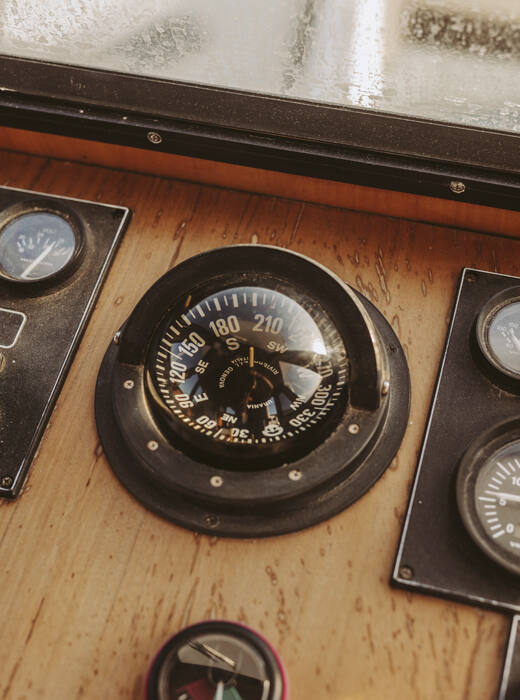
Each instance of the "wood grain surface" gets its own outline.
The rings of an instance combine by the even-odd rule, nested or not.
[[[97,142],[0,126],[0,149],[10,150],[143,173],[148,173],[246,191],[299,199],[311,202],[375,213],[516,237],[520,237],[520,213],[464,202],[465,195],[451,195],[448,199],[426,196],[418,196],[406,193],[267,170],[159,152],[150,150],[146,129],[142,131],[141,138],[148,148],[137,148]],[[451,178],[446,176],[446,191]]]
[[[292,700],[454,699],[488,700],[496,695],[508,623],[506,616],[390,588],[388,583],[460,270],[465,265],[517,275],[520,271],[520,241],[284,199],[4,152],[0,154],[0,184],[129,206],[135,213],[93,314],[20,499],[0,504],[0,699],[141,698],[146,670],[158,646],[184,625],[210,618],[224,618],[243,622],[262,632],[281,653],[289,674]],[[322,262],[376,303],[397,332],[405,348],[412,375],[412,407],[408,429],[399,454],[381,480],[355,505],[327,522],[300,533],[263,540],[236,541],[199,536],[167,523],[147,511],[122,488],[109,468],[98,440],[94,421],[93,396],[98,368],[109,340],[147,288],[172,265],[206,248],[248,242],[273,244],[300,251]]]

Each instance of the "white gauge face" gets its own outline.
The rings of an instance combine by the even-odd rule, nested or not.
[[[520,565],[520,441],[515,441],[499,450],[483,464],[476,479],[474,496],[476,511],[489,545],[494,550],[505,550],[518,559]]]
[[[487,344],[492,355],[499,367],[518,375],[520,378],[520,300],[515,300],[503,306],[496,312],[488,326],[487,335]]]
[[[20,282],[30,282],[46,280],[58,274],[70,264],[77,251],[78,243],[77,235],[68,220],[57,214],[43,211],[23,213],[9,222],[0,232],[0,275],[10,280]]]

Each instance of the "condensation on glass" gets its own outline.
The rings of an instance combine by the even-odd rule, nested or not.
[[[0,51],[4,54],[170,79],[370,109],[506,131],[520,132],[520,3],[511,0],[218,0],[47,0],[0,0]]]

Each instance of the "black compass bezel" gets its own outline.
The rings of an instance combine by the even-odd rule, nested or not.
[[[265,536],[300,529],[320,521],[343,509],[365,492],[387,467],[397,450],[406,426],[409,403],[409,378],[405,359],[398,340],[388,324],[369,302],[320,265],[298,254],[270,246],[246,245],[219,249],[201,254],[182,263],[162,277],[144,296],[107,352],[99,375],[96,402],[96,418],[101,439],[112,468],[126,487],[147,506],[159,514],[191,529],[238,537]],[[305,287],[321,304],[334,321],[346,347],[350,365],[348,406],[323,442],[301,457],[264,471],[234,472],[195,459],[166,433],[153,414],[146,393],[145,370],[151,339],[165,316],[181,297],[191,294],[199,285],[193,281],[232,277],[235,286],[247,285],[249,276],[265,272]],[[388,390],[395,380],[397,390]]]

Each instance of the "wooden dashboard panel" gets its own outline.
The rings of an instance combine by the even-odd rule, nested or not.
[[[471,607],[390,589],[389,579],[459,274],[463,265],[520,275],[520,241],[416,222],[162,178],[5,152],[0,153],[0,184],[127,206],[135,212],[86,332],[21,497],[15,502],[0,502],[0,698],[141,698],[146,670],[159,645],[184,625],[212,617],[241,621],[259,630],[278,648],[289,673],[293,700],[451,699],[488,700],[497,692],[508,623],[507,617]],[[217,246],[248,242],[281,245],[314,257],[369,297],[391,322],[405,348],[412,376],[412,405],[408,429],[401,450],[382,479],[354,506],[327,522],[303,532],[266,540],[236,541],[199,536],[158,519],[133,500],[114,477],[100,447],[94,423],[93,398],[97,372],[107,344],[145,290],[172,265],[200,251]]]
[[[74,161],[135,172],[145,173],[246,191],[304,200],[311,202],[450,226],[454,226],[520,238],[520,211],[504,210],[465,202],[465,193],[458,195],[449,194],[450,179],[447,174],[445,184],[447,199],[396,191],[304,176],[150,150],[145,130],[141,136],[148,148],[129,147],[46,133],[38,133],[20,129],[0,127],[0,149]]]

